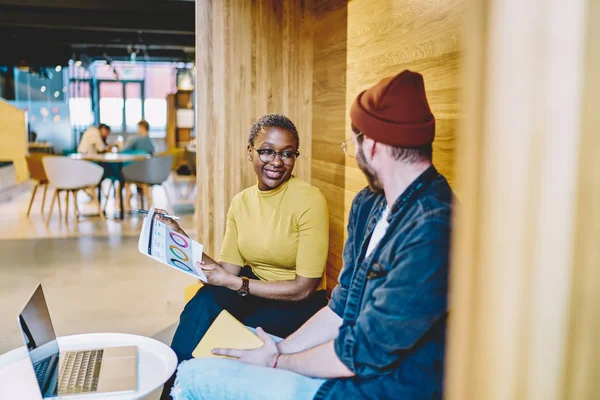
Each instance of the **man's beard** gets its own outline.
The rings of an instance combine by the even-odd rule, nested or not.
[[[366,177],[368,182],[369,188],[375,193],[384,193],[383,186],[377,174],[369,164],[364,154],[361,142],[358,149],[358,153],[356,157],[357,163],[359,167]]]

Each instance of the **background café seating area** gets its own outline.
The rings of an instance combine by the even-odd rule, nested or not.
[[[58,336],[98,332],[121,332],[154,338],[167,344],[195,281],[139,254],[137,247],[143,216],[131,210],[155,205],[181,217],[180,226],[210,254],[219,254],[229,203],[238,192],[256,183],[246,152],[249,128],[258,117],[268,113],[286,114],[299,129],[300,151],[294,174],[320,189],[329,207],[330,228],[326,280],[329,293],[336,286],[341,268],[347,221],[353,198],[367,184],[355,160],[344,155],[339,144],[351,136],[348,108],[361,91],[406,69],[422,73],[436,127],[432,162],[449,182],[459,201],[453,223],[450,320],[445,380],[448,400],[515,399],[597,399],[600,356],[593,333],[600,324],[600,281],[598,263],[600,184],[599,127],[600,59],[600,6],[594,1],[440,0],[285,0],[228,1],[152,0],[118,1],[0,0],[0,33],[4,39],[0,65],[0,355],[23,344],[14,318],[39,281],[43,283]],[[156,152],[151,155],[115,151],[93,157],[76,151],[85,129],[104,123],[112,128],[107,144],[125,143],[134,136],[140,119],[148,122]]]
[[[57,336],[103,332],[119,332],[154,338],[168,344],[178,314],[185,304],[184,289],[197,282],[192,278],[172,271],[139,254],[137,244],[144,216],[132,211],[137,208],[161,207],[180,217],[181,225],[195,239],[196,183],[196,150],[195,7],[195,2],[137,1],[135,6],[122,2],[92,0],[87,2],[49,1],[30,3],[0,1],[0,32],[6,40],[0,59],[0,261],[0,317],[4,323],[0,333],[0,356],[23,345],[14,314],[31,294],[37,283],[43,284]],[[102,123],[112,128],[107,145],[121,145],[105,154],[81,154],[76,151],[85,130]],[[137,135],[137,123],[142,120],[148,121],[150,138],[156,151],[152,154],[128,151],[122,148]]]

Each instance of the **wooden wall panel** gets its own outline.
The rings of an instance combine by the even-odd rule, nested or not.
[[[599,98],[598,62],[599,18],[597,3],[580,0],[570,1],[469,0],[465,32],[465,67],[462,76],[465,116],[458,140],[457,179],[462,198],[456,209],[453,234],[451,304],[446,375],[446,398],[450,400],[561,399],[597,399],[600,388],[598,377],[599,356],[596,331],[599,326],[598,235],[600,231],[598,163],[597,106]],[[585,40],[586,19],[589,37]]]
[[[299,131],[301,156],[296,164],[295,175],[310,182],[311,171],[312,87],[312,63],[313,51],[311,15],[312,3],[306,0],[209,0],[196,2],[197,112],[197,142],[198,182],[197,207],[199,240],[205,245],[207,254],[217,258],[224,233],[226,214],[233,195],[255,183],[256,179],[246,158],[247,139],[252,123],[263,114],[275,112],[285,114],[293,120]]]
[[[25,182],[29,177],[25,156],[28,150],[27,141],[27,128],[26,113],[10,104],[0,99],[0,121],[2,121],[2,126],[0,130],[0,161],[12,161],[15,169],[17,182]]]
[[[327,268],[327,282],[329,291],[337,284],[338,273],[342,266],[342,255],[345,228],[344,213],[345,158],[340,146],[346,135],[346,105],[347,1],[339,1],[317,0],[314,5],[314,52],[312,98],[312,130],[313,134],[312,147],[312,184],[320,189],[327,200],[330,214],[330,244]]]
[[[417,2],[405,0],[354,0],[348,4],[348,29],[347,108],[359,93],[386,77],[393,76],[406,69],[421,73],[424,77],[428,100],[436,120],[436,138],[434,144],[434,163],[441,173],[445,175],[452,184],[454,173],[454,143],[458,106],[457,102],[459,57],[458,38],[461,21],[461,0],[435,0],[424,2]],[[366,183],[355,163],[348,163],[346,171],[346,189],[353,193],[363,188]],[[347,206],[352,201],[346,201]],[[347,126],[348,136],[350,131]]]
[[[353,159],[345,158],[339,147],[341,142],[351,136],[348,108],[359,93],[386,77],[395,75],[406,68],[423,74],[429,102],[436,119],[436,139],[434,143],[434,163],[452,184],[454,176],[454,144],[458,107],[458,77],[459,63],[458,38],[461,21],[461,0],[434,0],[423,2],[404,0],[355,0],[349,1],[316,1],[314,11],[316,23],[314,45],[313,88],[313,184],[320,188],[328,199],[331,215],[331,229],[330,258],[328,266],[328,285],[330,290],[336,283],[341,265],[341,255],[348,213],[355,194],[367,184]]]
[[[600,90],[600,77],[597,72],[600,68],[600,47],[596,46],[600,38],[600,2],[589,2],[588,11],[586,58],[585,63],[585,78],[582,113],[582,135],[579,147],[580,155],[578,184],[577,219],[575,225],[575,245],[573,259],[573,275],[572,294],[570,307],[569,336],[566,346],[567,360],[565,367],[563,398],[570,399],[596,399],[600,390],[600,348],[597,344],[597,334],[600,330],[600,270],[597,265],[600,258],[600,247],[597,242],[600,237],[600,174],[600,159],[597,154],[600,144],[600,137],[597,132],[600,121],[600,114],[597,109]]]
[[[437,138],[434,144],[434,163],[452,182],[454,137],[457,108],[457,73],[459,58],[456,48],[460,0],[438,0],[420,3],[406,1],[356,0],[349,3],[342,0],[288,1],[268,0],[210,1],[197,2],[198,112],[198,195],[199,237],[206,245],[208,254],[217,254],[223,235],[226,212],[232,196],[256,181],[247,163],[244,150],[250,125],[257,117],[268,112],[280,112],[291,117],[298,127],[301,137],[301,154],[295,174],[321,189],[327,199],[330,210],[330,254],[327,271],[328,288],[334,287],[342,264],[341,257],[349,207],[356,192],[365,185],[365,180],[353,160],[345,159],[339,144],[349,136],[348,106],[358,93],[383,78],[409,68],[424,74],[429,99],[437,121]]]

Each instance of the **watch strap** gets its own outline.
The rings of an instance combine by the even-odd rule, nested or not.
[[[238,290],[238,294],[242,296],[247,296],[249,293],[249,279],[246,277],[241,277],[242,279],[242,285],[240,289]]]

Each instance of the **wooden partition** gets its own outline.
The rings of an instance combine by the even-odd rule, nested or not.
[[[598,398],[600,389],[600,357],[597,334],[600,323],[600,284],[599,269],[600,201],[598,113],[600,86],[599,71],[600,9],[598,2],[545,0],[469,0],[465,37],[465,67],[463,75],[465,119],[459,134],[456,183],[462,195],[454,226],[451,303],[446,397],[450,400],[563,399],[589,400]]]
[[[461,22],[461,0],[437,0],[423,3],[404,0],[324,0],[304,1],[248,0],[208,1],[197,2],[197,86],[198,194],[197,208],[199,236],[210,255],[217,255],[223,235],[226,213],[232,196],[256,181],[246,159],[245,150],[248,132],[253,121],[266,112],[280,112],[291,117],[298,127],[301,137],[300,156],[295,174],[318,187],[326,197],[330,211],[330,249],[327,269],[328,289],[334,288],[342,264],[342,253],[348,212],[353,196],[367,183],[353,160],[346,159],[340,147],[341,142],[350,135],[348,109],[357,94],[386,77],[410,68],[424,75],[427,94],[438,126],[434,146],[434,163],[452,183],[454,175],[454,140],[458,105],[459,29]]]
[[[0,161],[12,161],[15,169],[17,182],[25,182],[29,177],[25,157],[27,150],[27,128],[26,113],[1,99],[0,100]]]
[[[401,0],[380,0],[326,1],[315,2],[315,50],[313,73],[313,184],[320,188],[328,200],[331,214],[330,253],[327,275],[329,290],[335,286],[342,263],[341,257],[349,209],[356,193],[366,186],[366,180],[353,159],[345,158],[340,148],[340,143],[351,135],[349,115],[349,107],[359,93],[386,77],[393,76],[406,69],[423,74],[429,102],[436,119],[436,139],[434,143],[434,164],[453,184],[454,175],[454,145],[458,111],[459,37],[462,19],[461,0],[439,0],[424,2]]]
[[[344,243],[345,221],[345,157],[340,145],[346,138],[347,115],[346,104],[347,35],[347,0],[316,0],[314,7],[314,43],[312,125],[313,138],[312,143],[312,184],[319,188],[328,201],[330,217],[329,254],[326,272],[328,289],[335,287],[342,264],[342,252]]]
[[[231,200],[236,193],[257,182],[247,158],[246,149],[251,124],[260,116],[267,113],[281,113],[290,117],[297,127],[300,135],[300,157],[296,165],[295,175],[310,182],[312,109],[312,59],[313,55],[311,2],[302,0],[281,1],[277,0],[208,0],[196,2],[197,72],[196,80],[197,112],[197,170],[198,182],[197,207],[199,240],[205,245],[206,253],[217,258],[224,233],[226,214]]]

